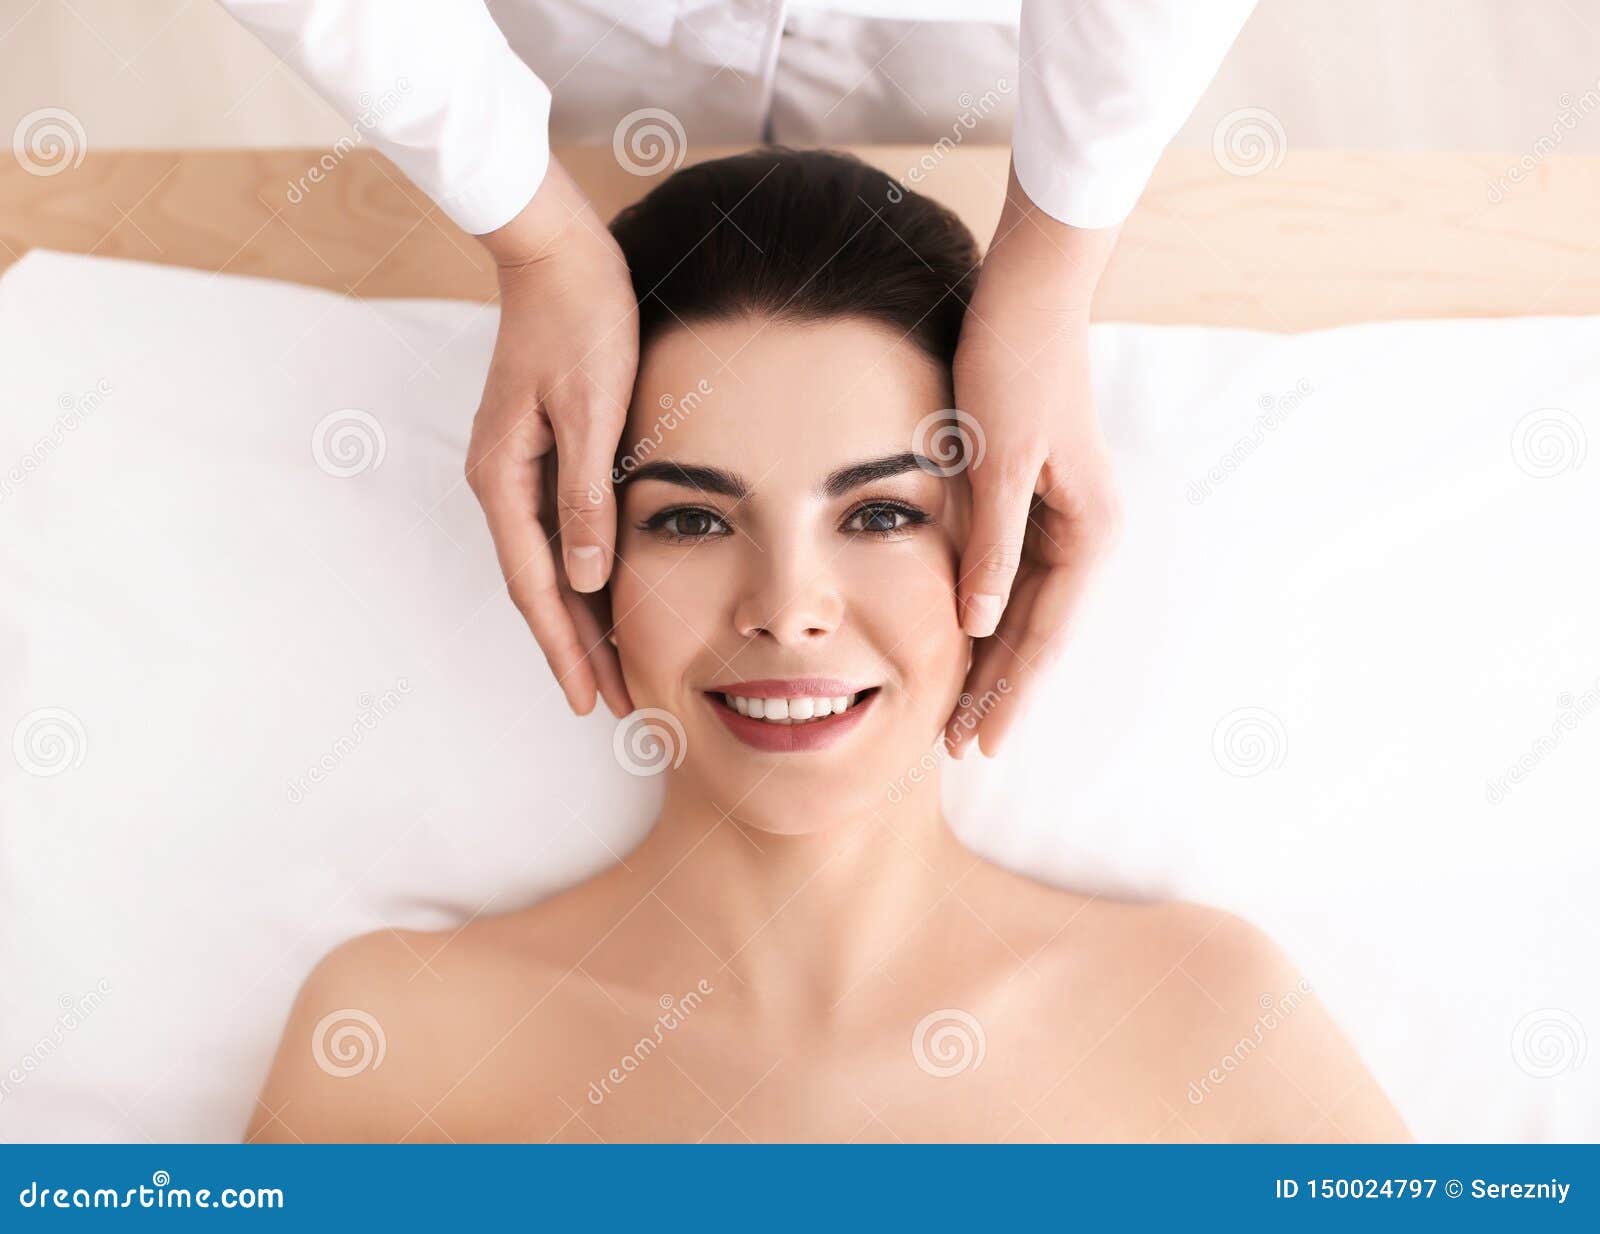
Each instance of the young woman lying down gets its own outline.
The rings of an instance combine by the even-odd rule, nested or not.
[[[436,934],[381,930],[336,947],[304,982],[248,1134],[252,1140],[659,1141],[1390,1141],[1408,1138],[1401,1120],[1293,965],[1255,928],[1221,911],[1185,903],[1126,903],[1068,892],[1000,868],[964,849],[942,817],[939,778],[945,724],[996,705],[960,694],[974,647],[956,618],[956,574],[969,514],[967,426],[950,410],[952,358],[978,254],[972,237],[952,214],[855,160],[833,154],[762,151],[684,168],[612,224],[640,297],[641,363],[619,462],[618,564],[591,629],[614,643],[634,715],[619,760],[667,755],[661,809],[644,842],[596,877],[548,900]],[[328,1026],[353,1015],[383,1028],[382,1065],[347,1068],[328,1052]],[[1056,698],[1033,708],[1092,704]]]

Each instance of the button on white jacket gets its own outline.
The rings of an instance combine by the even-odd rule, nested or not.
[[[465,230],[478,235],[506,224],[531,200],[548,167],[551,88],[528,65],[539,63],[539,46],[512,45],[483,0],[220,0],[227,9],[306,79]],[[1021,0],[1013,157],[1019,182],[1036,205],[1065,223],[1089,229],[1117,225],[1130,213],[1165,146],[1186,119],[1252,9],[1255,0]],[[596,58],[626,37],[630,56],[674,49],[711,68],[694,93],[725,89],[723,100],[759,113],[777,67],[787,9],[828,8],[899,20],[990,20],[1018,16],[1017,6],[966,0],[792,0],[495,0],[501,24],[527,38],[568,16],[593,23]],[[752,140],[762,132],[760,115],[751,115]]]

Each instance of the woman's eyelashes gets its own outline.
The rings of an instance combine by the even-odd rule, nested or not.
[[[860,502],[844,515],[839,530],[846,534],[889,540],[903,538],[916,528],[933,522],[933,516],[920,508],[901,501],[877,499]],[[730,535],[735,530],[727,517],[710,508],[698,506],[674,506],[658,511],[637,524],[638,529],[669,543],[690,544]]]
[[[640,530],[651,533],[668,542],[687,543],[731,534],[731,528],[725,519],[715,511],[702,507],[679,506],[667,508],[645,519],[638,525]]]
[[[846,516],[845,523],[846,530],[879,536],[896,538],[916,527],[932,523],[932,515],[914,506],[898,501],[873,500],[861,503]]]

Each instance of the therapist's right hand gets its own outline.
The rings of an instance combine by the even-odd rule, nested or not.
[[[584,594],[604,589],[613,560],[616,516],[611,473],[638,365],[638,321],[636,296],[621,251],[574,182],[554,158],[534,199],[510,224],[479,238],[496,261],[501,311],[498,333],[481,403],[474,420],[465,475],[485,514],[510,596],[527,621],[570,705],[580,716],[592,711],[597,691],[616,716],[632,710],[614,648],[604,639],[603,608]],[[554,450],[555,493],[546,493],[546,461]],[[540,521],[541,507],[553,511],[558,527],[546,528]]]

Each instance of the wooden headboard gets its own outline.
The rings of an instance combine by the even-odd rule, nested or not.
[[[1173,151],[1164,159],[1126,230],[1096,303],[1101,319],[1162,323],[1203,323],[1290,332],[1366,320],[1414,317],[1600,313],[1600,243],[1593,218],[1600,191],[1600,158],[1548,158],[1510,182],[1515,156],[1289,151],[1281,165],[1253,177],[1230,175],[1207,152]],[[494,298],[493,276],[486,256],[386,160],[364,148],[342,154],[314,151],[97,151],[55,176],[32,176],[10,159],[0,166],[0,269],[36,246],[303,282],[360,296],[436,296],[484,301]],[[965,147],[947,153],[916,185],[956,209],[983,240],[998,216],[1008,157],[1002,148]],[[559,154],[605,218],[654,182],[623,170],[608,149],[568,149]],[[928,155],[925,147],[872,147],[855,152],[902,179]]]

